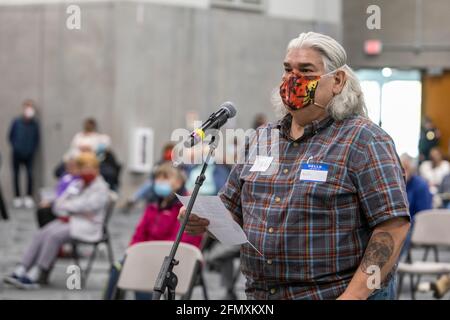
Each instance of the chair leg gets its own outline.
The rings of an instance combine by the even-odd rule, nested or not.
[[[113,292],[112,299],[113,300],[124,300],[125,296],[125,291],[121,289],[116,286]]]
[[[412,300],[416,300],[416,294],[415,296],[416,291],[416,287],[414,281],[414,277],[411,273],[410,278],[410,284],[411,294],[411,298]]]
[[[73,243],[72,244],[72,256],[76,265],[81,269],[79,258],[78,248],[77,244]]]
[[[399,276],[398,280],[397,289],[397,299],[399,298],[402,292],[403,286],[403,281],[405,276],[402,272]]]
[[[439,262],[439,259],[438,250],[437,246],[433,246],[433,250],[435,258],[435,262]]]
[[[84,272],[84,285],[86,285],[88,277],[94,261],[96,257],[98,245],[94,245],[94,249],[92,253],[89,258],[87,266]]]
[[[423,258],[423,261],[427,261],[428,260],[429,250],[430,252],[430,247],[426,247]],[[419,284],[421,280],[421,275],[418,275],[417,277],[416,286],[416,288]]]
[[[430,247],[426,247],[425,250],[424,255],[422,261],[426,261],[428,258],[429,251]]]
[[[204,277],[203,270],[201,270],[200,273],[200,283],[202,288],[202,292],[203,294],[204,300],[209,300],[208,291],[207,293],[206,283]]]
[[[106,244],[108,252],[108,257],[110,265],[111,267],[114,263],[114,259],[113,252],[110,240],[108,239],[106,242]]]

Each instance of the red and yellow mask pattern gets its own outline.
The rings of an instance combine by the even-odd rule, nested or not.
[[[280,95],[284,105],[294,111],[305,107],[314,102],[315,92],[319,82],[320,76],[306,76],[300,73],[293,71],[284,77],[282,82],[280,86]]]

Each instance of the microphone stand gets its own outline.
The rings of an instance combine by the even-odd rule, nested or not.
[[[169,256],[165,257],[153,289],[152,300],[160,300],[162,294],[164,294],[168,289],[167,296],[167,300],[175,300],[175,291],[178,280],[176,275],[173,271],[174,266],[180,264],[175,258],[176,253],[183,233],[190,216],[191,212],[199,191],[205,179],[205,172],[209,162],[218,144],[218,137],[212,136],[211,141],[209,144],[209,151],[200,173],[195,182],[195,186],[186,209],[185,216],[178,231],[175,242],[173,244]]]

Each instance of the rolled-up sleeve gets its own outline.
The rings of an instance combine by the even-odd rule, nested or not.
[[[244,165],[238,164],[233,167],[227,180],[227,181],[219,193],[221,199],[225,206],[231,213],[242,221],[241,191],[242,186],[242,182],[240,178],[241,171]]]
[[[373,228],[380,223],[396,217],[405,217],[410,219],[404,174],[399,159],[395,150],[395,146],[391,138],[387,136],[372,137],[369,142],[354,155],[356,159],[353,171],[353,179],[357,190],[361,211],[367,220],[370,227]]]

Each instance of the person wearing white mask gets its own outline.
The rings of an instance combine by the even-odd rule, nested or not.
[[[430,150],[430,155],[429,153],[430,160],[425,161],[420,165],[419,170],[420,175],[427,181],[430,187],[431,194],[436,194],[445,176],[450,173],[450,163],[446,160],[445,160],[441,150],[437,147],[435,147]]]
[[[103,150],[108,149],[111,145],[111,140],[108,135],[99,133],[97,123],[94,118],[89,118],[84,121],[83,126],[83,131],[77,133],[72,140],[70,148],[70,151],[87,152],[92,152],[96,153]]]
[[[27,208],[31,208],[34,207],[33,194],[33,160],[38,148],[40,137],[38,121],[35,119],[36,111],[34,102],[28,99],[23,102],[23,111],[21,116],[13,120],[9,132],[9,139],[12,149],[13,182],[14,186],[15,197],[13,201],[13,205],[16,209],[23,205]],[[23,199],[21,195],[19,174],[21,166],[25,167],[27,175],[27,186],[26,195]]]

